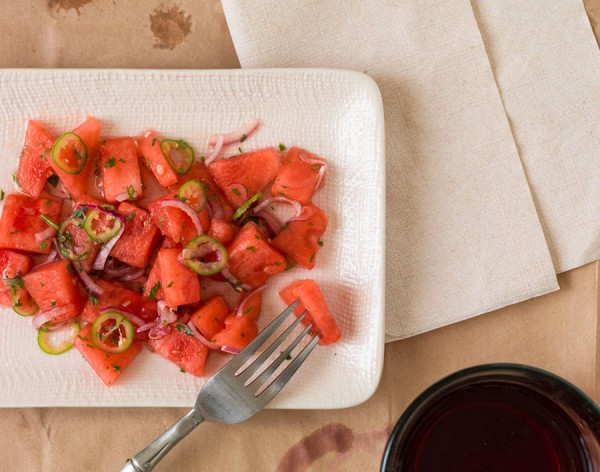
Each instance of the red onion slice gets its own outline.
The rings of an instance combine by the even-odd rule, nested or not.
[[[103,272],[110,277],[115,278],[121,277],[129,274],[136,270],[134,267],[124,264],[120,267],[115,267],[115,259],[110,258],[106,263]]]
[[[183,211],[186,215],[190,217],[197,231],[198,235],[204,234],[204,231],[198,215],[195,211],[191,206],[184,202],[180,200],[172,199],[165,199],[160,202],[160,205],[164,207],[170,207],[177,208]]]
[[[87,291],[91,294],[95,296],[100,296],[104,293],[104,289],[95,283],[88,274],[79,268],[77,264],[73,264],[79,278]]]
[[[38,244],[47,239],[54,236],[56,234],[56,230],[53,228],[49,227],[42,231],[35,233],[35,237],[36,241]]]
[[[251,297],[265,289],[266,285],[262,285],[262,286],[249,293],[240,303],[238,307],[236,312],[236,316],[239,317],[243,315],[243,310],[246,303]]]
[[[47,182],[45,185],[44,190],[51,195],[61,200],[66,200],[70,198],[68,192],[66,191],[62,182],[59,182],[56,187]]]
[[[199,332],[191,320],[187,324],[188,327],[193,334],[194,337],[199,340],[202,344],[210,349],[217,350],[219,350],[219,347],[213,342],[211,342]]]
[[[288,219],[288,223],[294,222],[305,221],[309,219],[313,214],[313,212],[312,208],[308,207],[303,207],[301,213],[289,220]]]
[[[48,255],[46,259],[32,268],[31,271],[34,271],[55,261],[57,261],[56,260],[58,256],[58,253],[54,248]]]
[[[238,306],[242,296],[242,294],[234,289],[231,284],[225,281],[218,281],[214,280],[209,277],[201,277],[201,291],[203,300],[209,300],[216,296],[221,296],[231,311]]]
[[[144,275],[145,271],[144,268],[137,268],[139,269],[135,270],[128,274],[124,275],[120,277],[120,280],[125,281],[132,281],[136,280],[140,278]]]
[[[228,346],[222,346],[221,349],[222,352],[226,352],[227,353],[236,355],[240,353],[242,351],[239,349],[234,347]]]
[[[100,314],[105,314],[103,313],[109,312],[116,311],[126,317],[130,321],[138,326],[138,330],[147,324],[145,320],[138,316],[132,313],[124,311],[118,308],[107,308],[101,311],[100,310]]]
[[[112,249],[125,230],[125,222],[123,217],[123,223],[119,231],[113,238],[106,242],[99,252],[95,260],[93,265],[93,269],[98,270],[102,270],[104,267],[107,259]]]
[[[148,336],[149,338],[154,340],[159,339],[171,333],[172,331],[172,326],[167,324],[168,325],[158,325],[149,331]]]
[[[204,162],[207,165],[219,158],[219,156],[221,153],[223,148],[225,136],[223,135],[219,135],[219,136],[215,143],[213,151],[207,157]]]
[[[308,156],[305,152],[300,152],[299,157],[304,163],[311,165],[317,165],[321,166],[316,182],[314,191],[317,191],[320,187],[328,171],[328,164],[322,159],[315,158]]]
[[[289,204],[293,206],[295,210],[295,216],[298,216],[302,210],[302,205],[297,201],[286,198],[287,197],[275,196],[277,197],[272,197],[262,202],[254,208],[254,213],[257,213],[268,207],[272,204],[276,202],[285,203]]]
[[[174,308],[170,307],[163,300],[157,301],[157,310],[159,315],[159,319],[158,324],[169,324],[178,320],[178,316]]]
[[[56,316],[55,311],[54,309],[43,312],[41,312],[36,315],[32,318],[32,324],[35,329],[39,329],[41,326],[50,321]]]
[[[137,328],[136,332],[139,333],[150,330],[156,327],[158,322],[154,321],[153,322],[149,322],[144,324]]]
[[[240,291],[251,291],[252,287],[240,281],[231,273],[227,267],[221,270],[221,273],[226,280],[233,286],[235,290]]]
[[[259,128],[260,122],[258,118],[253,118],[238,129],[234,131],[224,134],[212,134],[209,139],[209,144],[213,146],[217,144],[221,136],[223,136],[223,145],[228,145],[240,142],[244,140],[250,136]]]

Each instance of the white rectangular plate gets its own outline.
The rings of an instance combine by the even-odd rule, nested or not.
[[[0,70],[0,189],[13,191],[11,175],[16,168],[28,119],[39,119],[57,134],[70,129],[92,114],[104,122],[103,135],[136,135],[150,126],[167,137],[182,138],[194,146],[197,155],[206,154],[208,135],[235,129],[253,116],[263,121],[257,134],[242,144],[245,150],[284,143],[303,147],[325,158],[331,165],[326,185],[316,196],[314,201],[328,213],[329,223],[316,268],[310,271],[297,267],[274,278],[266,289],[261,320],[261,328],[285,307],[276,291],[296,279],[313,278],[318,282],[343,334],[340,343],[329,347],[318,347],[270,407],[279,408],[341,408],[355,405],[368,399],[378,385],[383,363],[384,301],[385,176],[383,111],[380,93],[373,80],[360,73],[337,70],[309,69],[187,71],[135,70]],[[106,388],[75,349],[59,356],[49,356],[39,349],[31,322],[5,308],[0,312],[0,407],[80,406],[191,406],[205,380],[181,373],[178,367],[145,350],[112,388]],[[215,359],[207,364],[207,375],[214,373],[220,364]]]

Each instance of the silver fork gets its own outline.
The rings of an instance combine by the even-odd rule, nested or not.
[[[127,461],[121,472],[145,472],[153,470],[160,460],[181,440],[205,420],[231,424],[243,421],[253,416],[264,408],[283,388],[306,359],[319,341],[318,335],[310,335],[312,323],[308,324],[302,331],[273,361],[268,367],[247,385],[245,385],[260,369],[274,352],[306,316],[307,311],[301,315],[269,346],[249,365],[244,369],[239,371],[296,308],[299,303],[298,299],[268,325],[256,338],[233,359],[208,380],[198,395],[194,408],[174,424],[144,449]],[[264,387],[269,379],[283,362],[288,359],[294,349],[308,334],[311,339],[298,354],[279,374],[268,386]]]

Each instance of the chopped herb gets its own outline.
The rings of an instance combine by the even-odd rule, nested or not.
[[[149,293],[148,297],[150,300],[154,300],[156,293],[160,288],[161,284],[160,285],[160,281],[157,281],[152,287]]]
[[[200,156],[200,159],[203,163],[206,159],[206,157],[204,156]]]
[[[186,231],[185,230],[187,226],[187,221],[184,220],[182,223],[182,230]]]
[[[2,190],[0,190],[0,201],[4,200],[5,196],[5,192]]]
[[[106,143],[106,139],[104,139],[101,143],[102,146],[105,146]]]
[[[244,142],[247,138],[248,136],[244,133],[243,133],[240,138],[240,142]]]
[[[179,369],[181,373],[186,373],[186,371],[182,368],[180,367]]]
[[[57,304],[56,301],[52,300],[51,303],[51,307],[54,308],[55,308]]]
[[[235,189],[235,187],[232,191],[235,195],[240,196],[241,194],[238,189]]]
[[[245,337],[245,333],[243,331],[240,333],[241,337]]]
[[[285,197],[287,196],[282,192],[277,192],[277,195]]]
[[[54,222],[44,215],[40,215],[40,218],[47,224],[54,229],[57,230],[59,229],[59,226],[56,224]]]
[[[261,240],[259,239],[261,239],[260,235],[256,234],[255,235],[255,239]]]
[[[56,188],[57,184],[58,186],[59,179],[57,175],[51,175],[47,180],[52,186]]]
[[[272,263],[276,266],[281,266],[282,264],[281,262],[277,261],[276,261]]]
[[[253,306],[251,306],[242,312],[244,313],[242,314],[246,314],[253,310]]]
[[[167,286],[167,288],[169,288],[173,286],[174,282],[175,281],[171,281]]]
[[[313,255],[312,253],[309,259],[309,262],[313,263],[312,262],[315,256],[314,252]]]
[[[82,207],[78,207],[72,212],[71,217],[81,219],[85,219],[85,213],[87,209],[88,208]]]
[[[111,363],[111,367],[115,370],[113,371],[121,371],[122,367],[120,365],[112,364]]]
[[[286,146],[284,144],[280,143],[279,146],[278,145],[280,151],[284,151],[286,148]]]
[[[116,162],[116,161],[115,157],[110,157],[105,164],[104,168],[111,168],[115,166]]]
[[[241,147],[238,147],[239,154],[243,154],[243,151]]]
[[[17,181],[16,179],[16,174],[13,173],[11,177],[12,177],[13,182],[17,183],[15,182]]]
[[[290,187],[283,185],[282,184],[282,188],[287,189]]]
[[[94,307],[98,305],[98,298],[95,296],[91,294],[89,295],[89,299]]]
[[[321,166],[319,165],[313,165],[311,168],[311,170],[319,170]]]
[[[94,349],[95,347],[94,345],[88,343],[88,344],[85,345],[88,347]]]
[[[45,202],[45,206],[48,208],[50,208],[52,204],[51,200],[46,200]]]
[[[187,325],[183,324],[177,324],[176,326],[178,331],[184,332],[185,334],[189,336],[193,336],[193,334],[189,327]]]
[[[78,338],[83,341],[89,341],[89,339],[85,336],[83,337],[79,335],[77,335]]]
[[[324,242],[323,242],[320,238],[317,242],[320,247],[323,247]]]
[[[164,225],[165,217],[161,217],[159,220],[159,225],[162,227]]]
[[[40,249],[43,250],[45,250],[47,247],[47,243],[48,242],[44,241],[40,244]]]
[[[151,144],[151,146],[154,146],[156,142],[156,138],[153,138]]]
[[[9,235],[12,235],[20,232],[20,230],[16,230],[9,232]]]
[[[255,252],[255,248],[254,246],[250,246],[246,248],[248,250],[254,253]]]
[[[314,223],[312,221],[308,221],[307,224],[309,226],[314,226]]]
[[[220,319],[216,316],[215,315],[214,319],[218,324],[220,321]]]
[[[135,191],[133,187],[133,185],[128,185],[127,188],[128,199],[131,200],[135,200]]]
[[[119,161],[122,163],[124,163],[127,161],[125,159],[121,157],[120,159],[119,157]]]

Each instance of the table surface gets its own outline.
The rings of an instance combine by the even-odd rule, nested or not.
[[[460,368],[486,362],[519,362],[547,369],[565,377],[595,397],[597,336],[598,262],[559,276],[560,291],[416,337],[386,345],[384,370],[380,387],[370,400],[353,409],[320,411],[265,411],[247,422],[232,426],[204,424],[176,448],[156,470],[276,470],[282,472],[335,470],[354,471],[376,470],[391,427],[412,399],[432,382]],[[0,30],[5,33],[0,46],[0,67],[122,67],[145,68],[234,68],[239,66],[218,0],[168,2],[136,0],[121,2],[109,0],[28,0],[20,2],[0,0]],[[182,409],[145,409],[56,408],[50,409],[0,409],[0,455],[3,459],[0,470],[89,471],[119,470],[126,458],[147,444],[184,413]],[[586,0],[585,7],[599,39],[600,0]]]

